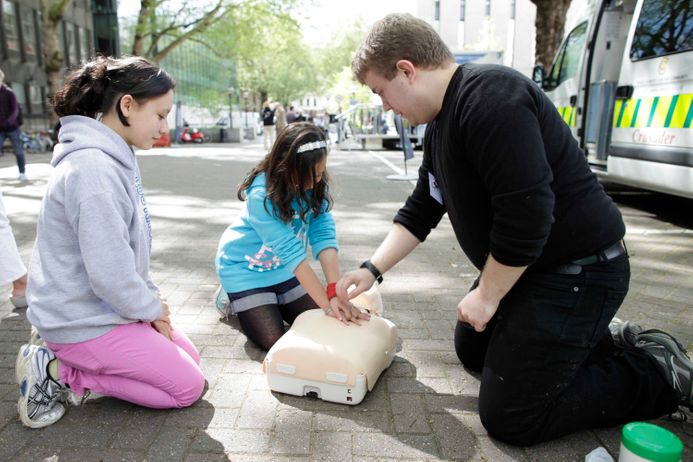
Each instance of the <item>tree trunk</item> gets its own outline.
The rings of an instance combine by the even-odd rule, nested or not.
[[[544,66],[547,72],[553,61],[555,55],[563,37],[566,14],[572,0],[530,0],[537,6],[535,28],[536,26],[536,55],[535,62]]]
[[[152,10],[150,13],[150,7],[153,11],[154,4],[154,0],[141,0],[141,5],[136,25],[132,51],[132,55],[138,56],[142,56],[144,51],[144,40],[147,35],[147,26],[149,21],[151,20],[150,15],[154,13]]]
[[[43,49],[49,100],[61,88],[62,80],[60,74],[64,64],[64,56],[61,50],[61,46],[58,42],[58,28],[64,12],[73,0],[55,0],[51,5],[50,0],[41,0],[42,24]],[[57,123],[58,117],[53,110],[49,110],[49,118],[50,126],[54,126]]]

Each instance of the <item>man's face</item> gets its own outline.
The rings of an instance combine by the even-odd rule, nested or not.
[[[412,83],[402,70],[398,70],[396,76],[390,81],[376,71],[371,70],[367,72],[364,80],[367,86],[376,94],[381,98],[383,105],[383,110],[386,111],[391,109],[396,113],[407,119],[413,125],[417,125],[425,122],[416,109],[416,105],[412,88]]]

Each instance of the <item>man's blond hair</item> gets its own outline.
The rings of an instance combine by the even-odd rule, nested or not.
[[[436,69],[454,61],[453,55],[437,33],[428,23],[409,14],[389,14],[374,24],[368,34],[359,47],[352,62],[352,71],[357,80],[365,84],[364,80],[366,75],[369,71],[374,71],[391,81],[396,74],[396,62],[403,59],[408,60],[418,67],[426,69]]]

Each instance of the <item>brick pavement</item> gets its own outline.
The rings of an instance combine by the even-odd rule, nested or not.
[[[152,274],[171,304],[175,323],[187,332],[201,351],[209,388],[201,401],[189,409],[170,411],[149,410],[108,398],[88,401],[83,407],[70,409],[63,419],[47,429],[31,430],[22,427],[16,415],[16,389],[13,370],[16,351],[30,333],[23,310],[13,310],[7,300],[8,287],[0,287],[0,460],[41,460],[56,456],[60,461],[123,460],[206,461],[210,460],[285,461],[462,460],[581,461],[590,450],[603,445],[614,455],[618,452],[619,428],[586,431],[531,448],[514,448],[488,437],[477,414],[478,379],[461,368],[452,345],[456,303],[476,273],[458,247],[447,219],[404,263],[390,271],[382,288],[387,316],[398,325],[402,345],[391,368],[384,373],[375,388],[359,406],[351,407],[271,393],[261,372],[262,353],[246,340],[235,321],[221,322],[213,306],[212,295],[216,286],[213,259],[219,236],[239,206],[234,187],[262,155],[260,144],[206,146],[152,151],[139,158],[154,226]],[[668,330],[693,346],[693,234],[689,226],[678,226],[659,220],[651,213],[624,205],[633,270],[631,289],[620,316]],[[411,189],[410,183],[385,181],[392,169],[368,152],[332,151],[328,167],[332,177],[343,270],[352,268],[368,257],[389,229],[392,217]],[[49,173],[46,155],[29,155],[29,183],[18,184],[12,154],[0,158],[0,184],[24,261],[28,261],[40,199]],[[668,422],[661,419],[655,422],[674,431],[685,442],[684,460],[693,460],[693,425]],[[401,166],[401,155],[391,152],[377,155]]]

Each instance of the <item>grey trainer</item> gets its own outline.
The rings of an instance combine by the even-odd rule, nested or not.
[[[611,333],[615,346],[622,348],[630,348],[636,345],[638,335],[643,329],[638,325],[627,321],[623,321],[618,318],[613,318],[608,327]]]
[[[693,362],[689,357],[684,347],[674,337],[667,333],[656,329],[651,329],[637,333],[637,341],[634,347],[644,350],[654,357],[664,372],[668,383],[680,394],[680,405],[684,406],[693,412]]]

